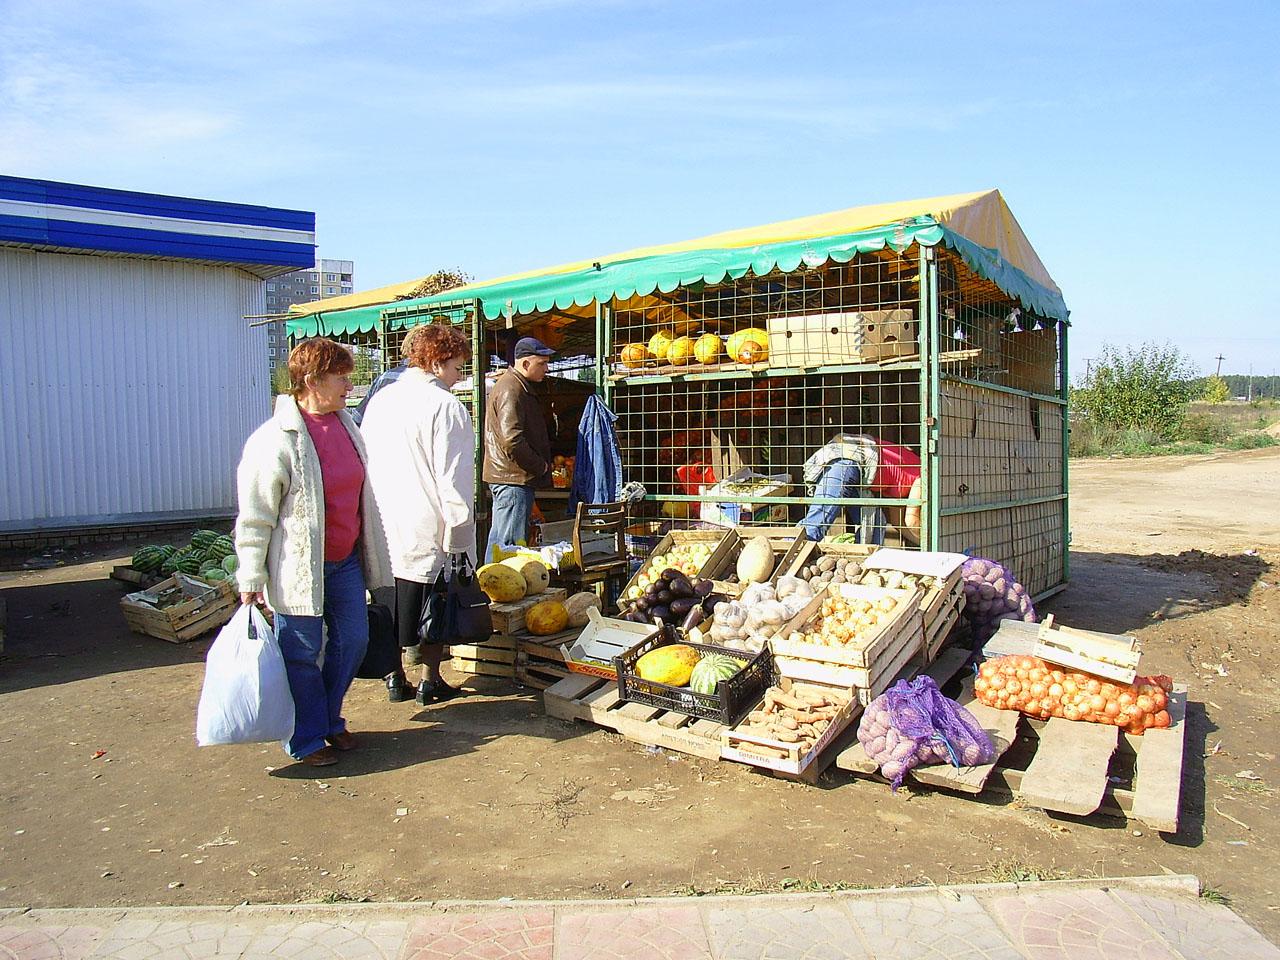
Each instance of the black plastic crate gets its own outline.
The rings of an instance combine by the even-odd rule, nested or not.
[[[614,659],[620,699],[639,703],[718,722],[730,727],[736,724],[762,697],[769,683],[773,668],[772,656],[768,646],[753,655],[743,651],[675,639],[669,630],[663,630],[653,637],[641,642]],[[642,679],[636,675],[635,666],[640,657],[656,648],[681,642],[705,654],[715,653],[746,661],[746,666],[731,678],[721,681],[715,694],[701,694],[690,689]]]

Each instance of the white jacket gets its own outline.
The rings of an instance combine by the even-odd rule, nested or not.
[[[239,509],[235,530],[235,545],[239,562],[237,581],[241,592],[265,590],[269,607],[285,615],[318,616],[323,614],[323,574],[325,527],[325,505],[320,461],[295,399],[289,395],[278,396],[273,416],[247,439],[237,473]],[[391,584],[385,533],[367,478],[361,492],[361,530],[358,544],[368,591]],[[350,435],[359,457],[368,466],[362,435],[345,410],[337,414]]]
[[[369,481],[386,524],[393,573],[397,578],[426,583],[435,580],[449,554],[465,552],[476,562],[476,537],[474,517],[475,477],[475,431],[468,411],[437,377],[413,366],[394,382],[378,392],[371,400],[360,425],[369,454]]]

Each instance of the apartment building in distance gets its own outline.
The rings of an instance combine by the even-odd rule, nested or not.
[[[318,259],[315,268],[295,271],[272,279],[266,283],[266,312],[270,314],[285,314],[292,304],[309,302],[318,299],[353,293],[353,260]],[[283,320],[268,324],[268,355],[270,370],[285,364],[289,350],[285,324]]]

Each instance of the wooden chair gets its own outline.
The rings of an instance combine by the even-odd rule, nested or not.
[[[625,540],[627,512],[625,503],[607,503],[597,504],[579,503],[573,523],[571,541],[579,569],[558,574],[556,579],[571,590],[592,590],[598,592],[603,584],[603,600],[606,604],[612,601],[628,580],[629,562]]]

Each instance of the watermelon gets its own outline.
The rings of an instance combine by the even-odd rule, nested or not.
[[[178,571],[178,564],[186,556],[185,552],[188,548],[183,547],[182,550],[176,550],[166,556],[160,567],[160,572],[166,576],[170,576]]]
[[[136,550],[132,556],[131,565],[134,569],[144,573],[158,573],[167,556],[161,548],[155,545],[144,545]]]
[[[215,566],[199,573],[200,578],[209,582],[217,582],[229,579],[228,575],[221,567]]]
[[[207,552],[222,535],[214,531],[206,529],[200,529],[193,534],[190,545],[196,550],[202,552]]]
[[[229,575],[235,574],[238,570],[238,558],[234,553],[222,559],[221,565],[225,572]]]
[[[219,561],[211,559],[202,562],[197,575],[203,578],[212,571],[216,571],[220,574],[225,573]]]
[[[721,654],[710,653],[702,657],[694,667],[689,682],[690,689],[697,693],[712,695],[717,693],[719,683],[736,675],[746,665],[743,661]]]
[[[198,575],[202,562],[198,553],[190,547],[184,547],[176,552],[168,561],[173,567],[174,571],[193,576]]]
[[[171,557],[177,552],[177,548],[171,544],[161,544],[158,548],[163,554],[166,560]]]
[[[214,542],[206,551],[209,558],[213,560],[221,561],[226,557],[234,554],[234,544],[232,540],[229,536],[220,536]]]

